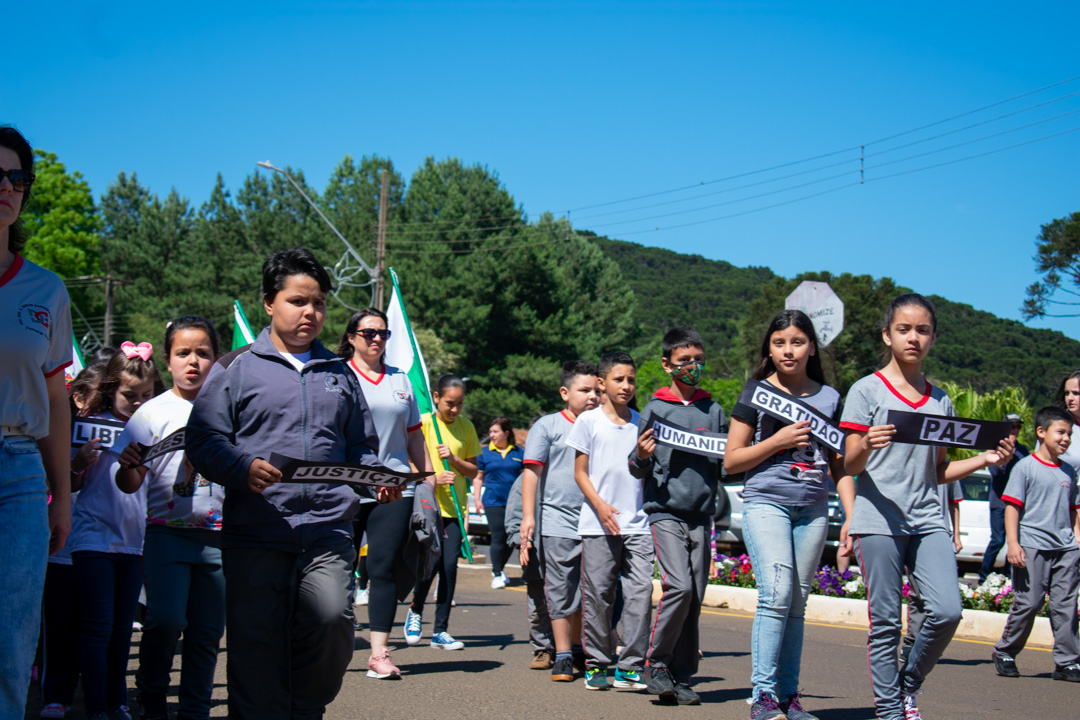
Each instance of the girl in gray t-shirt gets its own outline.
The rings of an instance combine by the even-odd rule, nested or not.
[[[829,473],[839,480],[844,471],[842,458],[811,435],[809,421],[791,423],[766,414],[758,397],[764,388],[769,396],[811,407],[834,422],[840,418],[840,393],[825,384],[812,320],[800,310],[784,310],[775,316],[767,329],[753,378],[760,383],[749,383],[735,406],[724,461],[728,473],[746,472],[743,521],[744,537],[758,581],[758,610],[755,614],[752,638],[752,717],[812,718],[802,708],[798,691],[806,598],[827,537],[827,494]]]
[[[886,312],[882,338],[889,350],[889,362],[883,369],[854,383],[847,396],[840,426],[848,431],[845,443],[845,465],[848,475],[837,484],[848,518],[841,531],[841,552],[850,552],[853,537],[868,593],[871,622],[868,652],[877,716],[885,720],[919,717],[914,697],[949,642],[962,616],[953,543],[941,511],[937,485],[952,482],[990,465],[1007,463],[1013,452],[1012,442],[1004,439],[999,448],[962,461],[947,462],[945,448],[891,442],[896,428],[886,423],[889,410],[945,415],[954,414],[950,398],[940,389],[930,384],[922,374],[922,363],[936,339],[936,315],[932,302],[919,294],[906,294],[893,299]],[[898,667],[897,652],[900,643],[903,572],[906,566],[922,592],[927,618],[903,667]],[[858,476],[857,491],[851,477]]]

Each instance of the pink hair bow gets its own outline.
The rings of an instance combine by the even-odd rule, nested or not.
[[[130,341],[125,341],[120,345],[120,349],[124,354],[126,358],[131,359],[135,357],[139,357],[144,361],[149,361],[152,355],[153,347],[150,343],[143,342],[136,345]]]

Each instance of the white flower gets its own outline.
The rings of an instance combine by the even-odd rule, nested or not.
[[[844,586],[845,593],[850,594],[858,592],[862,589],[862,582],[860,578],[856,578],[852,580],[845,583]]]

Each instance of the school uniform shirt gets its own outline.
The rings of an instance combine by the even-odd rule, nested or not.
[[[146,524],[147,504],[147,486],[145,482],[136,493],[126,494],[117,487],[115,477],[119,464],[118,457],[123,447],[115,443],[111,449],[101,451],[96,462],[89,467],[85,473],[79,499],[72,512],[72,529],[67,542],[71,552],[89,551],[141,555]],[[91,419],[119,420],[110,411],[90,417]]]
[[[786,506],[810,506],[826,503],[828,495],[827,480],[829,476],[828,449],[811,436],[809,447],[803,448],[790,448],[769,457],[746,473],[743,494],[744,503],[754,501],[768,502]],[[753,445],[771,437],[779,430],[791,424],[760,411],[752,405],[752,386],[746,385],[731,414],[754,427]],[[839,421],[842,410],[841,397],[835,389],[823,384],[817,392],[799,399],[834,421]],[[763,386],[774,387],[770,382],[762,381]]]
[[[574,478],[574,465],[576,450],[565,443],[575,423],[564,410],[541,418],[534,423],[528,434],[524,456],[524,465],[533,465],[539,476],[538,501],[540,505],[539,527],[541,537],[555,537],[579,540],[578,525],[584,497]]]
[[[643,507],[642,481],[630,474],[628,458],[637,446],[639,414],[631,409],[630,421],[621,425],[614,422],[604,413],[603,406],[581,413],[565,443],[576,452],[585,453],[588,457],[588,476],[600,498],[620,512],[616,516],[622,535],[642,535],[650,533],[648,519]],[[592,505],[586,501],[582,505],[577,529],[580,536],[597,536],[611,534],[602,524]]]
[[[185,451],[179,450],[156,457],[148,462],[144,480],[147,496],[146,523],[173,527],[217,530],[221,530],[224,487],[216,487],[193,468],[186,460]],[[131,441],[146,446],[154,445],[187,425],[193,404],[170,390],[157,396],[138,408],[125,427],[113,448],[120,453]]]
[[[1050,465],[1034,454],[1022,459],[1012,471],[1003,496],[1004,501],[1014,505],[1020,510],[1019,533],[1020,544],[1024,547],[1037,550],[1056,551],[1075,549],[1077,545],[1070,519],[1070,509],[1080,509],[1077,485],[1077,473],[1073,466],[1064,462]]]
[[[354,360],[350,358],[348,365],[356,375],[372,416],[379,442],[378,459],[389,469],[400,472],[411,472],[408,453],[408,434],[422,427],[419,410],[411,383],[405,373],[395,367],[384,365],[382,374],[374,381],[362,373]],[[402,497],[413,497],[415,493],[415,483],[409,483],[403,490]],[[361,498],[362,503],[376,502],[374,498]],[[441,462],[432,466],[441,469]]]
[[[939,499],[941,510],[945,518],[947,530],[951,533],[953,532],[951,509],[963,501],[963,494],[960,481],[953,482],[939,485]]]
[[[49,405],[46,379],[61,372],[72,363],[72,328],[68,295],[61,279],[53,273],[15,254],[13,263],[0,277],[0,337],[4,338],[0,348],[0,425],[36,439],[49,436]]]
[[[938,447],[892,442],[887,448],[871,451],[864,470],[857,478],[855,504],[849,532],[854,535],[911,535],[948,530],[942,513],[937,479]],[[877,372],[856,382],[847,395],[840,425],[844,429],[865,432],[871,427],[887,424],[888,410],[896,410],[948,416],[955,414],[950,398],[939,388],[927,382],[924,395],[916,402],[910,402],[899,393],[881,373]]]
[[[454,456],[464,460],[470,460],[480,455],[481,451],[478,437],[473,425],[468,419],[459,416],[448,426],[436,414],[434,420],[438,425],[443,444],[447,445]],[[439,443],[434,430],[432,413],[424,413],[421,419],[423,432],[433,467],[436,472],[444,472],[443,461],[437,450]],[[437,485],[437,494],[441,515],[448,518],[457,518],[449,485]],[[455,487],[462,518],[467,515],[467,484],[465,476],[452,465],[449,465],[455,476]]]
[[[510,490],[518,476],[523,472],[524,449],[512,444],[501,450],[491,442],[483,450],[478,458],[478,469],[484,472],[482,498],[483,506],[506,506]]]

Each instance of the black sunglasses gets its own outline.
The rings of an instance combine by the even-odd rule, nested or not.
[[[0,182],[4,177],[8,178],[14,190],[19,192],[23,192],[27,191],[36,179],[35,173],[20,169],[14,169],[8,170],[0,169]]]
[[[363,336],[366,341],[370,342],[377,336],[386,341],[391,335],[391,331],[388,329],[379,329],[365,328],[363,329],[358,329],[355,334]]]

